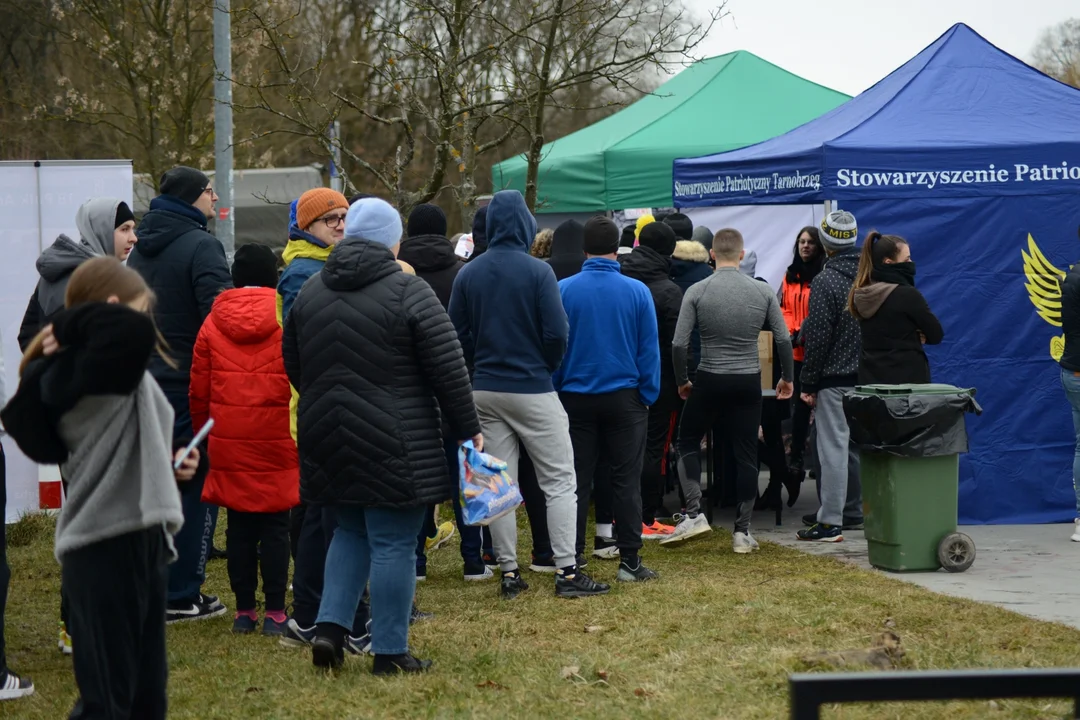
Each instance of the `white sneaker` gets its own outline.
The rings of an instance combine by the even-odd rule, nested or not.
[[[1080,518],[1074,519],[1074,530],[1070,540],[1074,542],[1080,542]]]
[[[484,566],[484,572],[480,574],[464,574],[464,580],[472,582],[485,581],[494,577],[494,572],[489,568]]]
[[[695,518],[687,515],[678,515],[673,518],[677,523],[674,532],[669,536],[661,540],[659,544],[664,545],[675,545],[680,544],[694,537],[711,532],[712,529],[704,513],[699,513]]]
[[[733,535],[733,552],[737,554],[748,554],[761,548],[758,543],[748,532],[735,532]]]

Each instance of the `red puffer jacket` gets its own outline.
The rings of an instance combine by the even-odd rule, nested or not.
[[[200,330],[194,349],[190,385],[190,409],[194,428],[197,432],[210,417],[216,421],[209,438],[210,471],[204,486],[203,501],[242,512],[274,513],[291,509],[299,503],[299,456],[289,428],[290,385],[283,366],[281,331],[276,319],[276,291],[272,288],[250,287],[225,291],[215,300],[212,311]]]

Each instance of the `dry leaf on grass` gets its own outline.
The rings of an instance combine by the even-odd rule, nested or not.
[[[597,677],[601,680],[606,682],[609,678],[609,671],[602,669],[597,671]]]
[[[560,676],[565,680],[571,679],[575,677],[579,677],[580,667],[578,666],[564,666],[560,672]]]
[[[504,690],[508,688],[490,679],[482,683],[477,684],[477,688],[484,689]]]
[[[889,628],[896,628],[896,623],[893,618],[889,617],[884,622],[884,627]]]
[[[644,698],[651,697],[653,693],[644,689],[640,687],[634,690],[634,695],[640,698]]]
[[[604,631],[605,629],[604,627],[597,625],[587,625],[584,629],[584,633],[598,633]]]

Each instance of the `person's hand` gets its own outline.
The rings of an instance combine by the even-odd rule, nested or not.
[[[48,356],[57,352],[60,348],[59,344],[55,337],[53,325],[51,323],[43,329],[42,344],[42,348],[44,355]]]
[[[920,331],[919,330],[918,334],[921,344],[925,345],[927,343],[927,339],[924,333]]]
[[[197,471],[201,456],[199,451],[196,447],[183,462],[180,469],[174,471],[175,479],[181,482],[186,482],[193,479]],[[174,455],[174,463],[183,455],[184,451],[182,448]]]
[[[689,381],[684,384],[680,386],[678,390],[680,398],[684,400],[688,399],[692,391],[693,387],[693,383]]]
[[[776,395],[778,400],[787,400],[791,398],[794,392],[794,387],[792,382],[781,379],[776,388]]]
[[[807,394],[809,393],[801,393],[800,398],[804,404],[811,408],[814,408],[816,404],[816,393]]]
[[[481,452],[483,451],[484,439],[482,433],[479,433],[470,439],[473,443],[474,447],[477,451]],[[463,445],[465,441],[459,441],[459,445]]]
[[[759,425],[758,438],[759,442],[764,442],[764,438],[763,427]]]

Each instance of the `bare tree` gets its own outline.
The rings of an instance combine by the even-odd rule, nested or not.
[[[1044,72],[1059,80],[1080,89],[1080,18],[1073,18],[1043,32],[1033,52],[1034,65]]]
[[[520,19],[515,26],[504,28],[510,39],[504,43],[505,94],[511,98],[511,119],[528,136],[526,188],[525,197],[529,208],[535,208],[548,110],[566,107],[561,100],[580,86],[601,86],[618,93],[631,92],[647,68],[667,69],[673,63],[687,60],[719,19],[726,15],[725,4],[721,4],[700,20],[694,19],[679,0],[546,0],[539,2],[520,1],[513,16]]]

